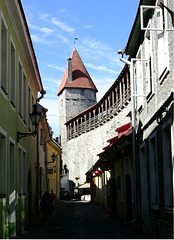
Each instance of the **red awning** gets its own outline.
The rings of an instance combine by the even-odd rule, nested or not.
[[[128,123],[121,126],[116,129],[116,133],[117,131],[118,133],[127,131],[131,126],[131,122]]]
[[[112,144],[116,142],[118,140],[118,136],[114,137],[106,141],[109,142],[111,144],[112,142]]]
[[[106,152],[104,151],[102,152],[96,155],[100,157]]]

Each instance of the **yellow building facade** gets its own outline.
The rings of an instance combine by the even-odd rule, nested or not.
[[[52,189],[55,194],[56,196],[56,201],[57,203],[60,199],[60,186],[61,188],[60,181],[60,161],[62,152],[62,148],[61,147],[55,139],[51,139],[47,144],[47,154],[48,152],[47,159],[47,165],[46,169],[47,173],[47,189],[50,194]]]

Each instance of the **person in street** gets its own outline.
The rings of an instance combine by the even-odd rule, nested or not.
[[[42,197],[40,207],[45,220],[47,220],[48,215],[51,215],[51,201],[49,193],[46,191],[44,195]]]
[[[56,195],[55,194],[52,189],[50,194],[51,206],[51,210],[53,211],[54,208]]]

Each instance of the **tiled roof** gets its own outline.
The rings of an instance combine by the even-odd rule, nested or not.
[[[76,49],[73,49],[71,56],[72,62],[72,82],[69,82],[67,77],[68,75],[68,68],[66,68],[62,81],[59,88],[57,96],[58,95],[59,95],[64,88],[77,88],[88,89],[92,89],[96,91],[96,92],[98,91],[90,76],[85,67]]]

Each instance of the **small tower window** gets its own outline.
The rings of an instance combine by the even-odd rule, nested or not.
[[[80,95],[84,96],[82,95],[84,95],[84,90],[80,90]]]

